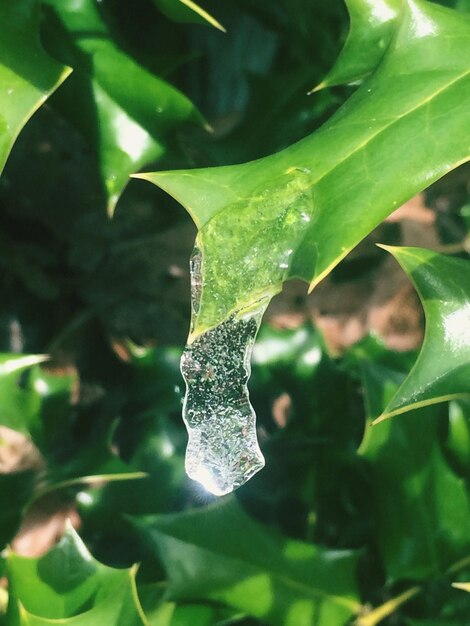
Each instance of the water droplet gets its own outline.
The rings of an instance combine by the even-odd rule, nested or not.
[[[226,494],[243,484],[264,466],[264,459],[258,444],[255,425],[256,417],[249,400],[247,382],[250,375],[250,358],[258,328],[267,303],[267,298],[245,314],[234,314],[218,326],[205,332],[187,345],[181,360],[181,370],[186,383],[186,394],[183,407],[183,417],[188,431],[189,439],[186,455],[186,470],[189,477],[201,483],[207,490],[216,495]],[[192,302],[193,317],[198,310],[202,289],[202,259],[200,251],[196,248],[191,258]]]

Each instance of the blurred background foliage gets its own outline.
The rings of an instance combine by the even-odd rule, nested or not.
[[[309,298],[304,286],[292,282],[271,305],[255,348],[250,388],[267,467],[234,495],[217,501],[184,476],[186,432],[180,419],[183,387],[178,364],[190,322],[188,262],[195,231],[188,215],[169,197],[150,185],[127,178],[143,166],[154,169],[217,165],[246,161],[277,151],[315,130],[342,104],[355,87],[333,87],[307,97],[307,91],[326,76],[349,30],[347,13],[341,0],[214,1],[203,4],[212,18],[188,4],[161,0],[45,0],[40,7],[40,30],[44,49],[75,71],[30,120],[17,141],[0,180],[0,291],[0,549],[12,545],[0,555],[0,625],[41,624],[82,615],[74,624],[151,624],[155,626],[256,625],[269,624],[339,626],[356,621],[359,626],[440,626],[469,624],[470,596],[450,584],[470,577],[470,403],[463,401],[421,409],[369,429],[369,419],[380,413],[414,362],[424,329],[421,308],[405,276],[373,242],[428,246],[464,257],[470,224],[470,169],[461,168],[403,207],[361,244]]]

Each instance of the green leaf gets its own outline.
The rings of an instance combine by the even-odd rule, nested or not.
[[[46,361],[49,357],[45,355],[23,355],[4,353],[0,355],[0,424],[31,437],[31,432],[38,428],[37,415],[39,404],[37,395],[30,390],[20,387],[19,380],[22,373],[36,364]]]
[[[165,15],[176,22],[189,23],[207,23],[221,31],[226,32],[224,27],[210,14],[193,0],[153,0],[154,2]]]
[[[359,609],[354,572],[357,557],[353,552],[329,550],[277,536],[248,517],[233,498],[225,498],[205,508],[174,515],[140,518],[137,524],[146,535],[150,546],[158,551],[170,578],[169,595],[171,599],[194,601],[210,600],[219,602],[274,624],[286,626],[308,626],[314,621],[319,626],[335,624],[342,625]]]
[[[23,0],[19,2],[2,2],[0,6],[0,38],[2,43],[0,50],[0,174],[3,169],[12,147],[19,133],[28,120],[47,98],[65,79],[72,69],[60,65],[45,53],[39,41],[39,3],[34,0]]]
[[[43,483],[38,486],[36,495],[71,484],[102,482],[104,480],[128,480],[146,476],[141,472],[135,472],[133,468],[122,461],[111,450],[111,432],[109,427],[102,433],[95,432],[88,446],[82,444],[79,454],[57,458],[57,448],[63,446],[70,447],[70,426],[69,419],[72,389],[78,380],[76,374],[57,374],[43,370],[37,365],[50,358],[45,355],[22,355],[3,353],[0,357],[0,426],[4,426],[21,433],[31,439],[48,461],[46,471],[42,477]],[[21,382],[21,376],[29,369],[27,379]],[[25,504],[21,489],[18,493],[23,506]],[[3,489],[10,489],[5,478]],[[18,510],[13,507],[12,512]]]
[[[213,626],[223,617],[229,617],[226,615],[222,616],[222,610],[213,606],[198,604],[179,604],[164,600],[165,586],[160,583],[140,585],[138,591],[143,609],[150,626]]]
[[[426,249],[400,247],[384,247],[392,253],[411,279],[420,296],[426,314],[426,332],[422,348],[417,360],[409,375],[386,407],[379,420],[402,413],[410,409],[470,395],[470,261],[447,257]]]
[[[389,582],[406,579],[426,579],[443,574],[448,567],[466,556],[470,551],[470,501],[463,481],[454,474],[446,463],[440,448],[441,413],[440,407],[432,406],[418,411],[412,416],[404,416],[372,426],[368,424],[359,452],[367,462],[373,487],[376,510],[376,538]],[[402,381],[404,374],[377,363],[365,361],[362,367],[367,413],[371,417],[381,411]]]
[[[315,87],[314,92],[327,87],[359,81],[371,73],[383,57],[397,28],[398,19],[404,4],[403,0],[346,0],[350,19],[350,30],[344,46],[333,67],[319,85]]]
[[[437,619],[439,620],[407,620],[406,622],[407,626],[466,626],[466,621],[444,620]]]
[[[11,590],[9,612],[10,626],[45,624],[58,622],[85,625],[105,624],[111,626],[134,626],[147,624],[139,602],[135,585],[135,568],[119,570],[108,567],[95,560],[70,525],[62,540],[45,555],[39,558],[26,558],[9,551],[8,558],[8,572]]]
[[[350,17],[350,30],[344,46],[333,67],[319,85],[313,89],[312,93],[319,90],[337,85],[354,83],[360,81],[371,73],[381,61],[397,30],[403,8],[407,3],[403,0],[345,0]],[[470,11],[470,5],[465,1],[454,0],[450,2],[441,1],[440,4],[450,4],[462,11]]]
[[[88,486],[125,482],[131,480],[139,480],[147,477],[147,473],[137,470],[133,463],[125,463],[112,449],[112,434],[114,430],[114,425],[110,431],[95,431],[90,438],[75,447],[74,453],[67,458],[62,457],[58,459],[50,458],[47,468],[47,473],[38,487],[35,496],[39,497],[47,493],[72,486],[88,485]]]
[[[55,103],[81,132],[98,156],[100,172],[108,203],[108,211],[112,214],[119,198],[128,181],[129,175],[148,163],[157,161],[167,151],[168,136],[184,123],[192,122],[203,124],[203,119],[188,98],[171,85],[139,65],[115,44],[105,23],[102,19],[97,4],[92,0],[45,0],[49,10],[46,32],[46,41],[58,57],[64,58],[75,68],[74,77],[57,96]]]
[[[43,626],[66,625],[75,626],[95,626],[103,624],[111,626],[142,625],[148,626],[147,622],[143,621],[143,615],[136,617],[130,615],[128,610],[123,611],[121,602],[116,602],[111,598],[108,599],[95,607],[85,612],[74,617],[57,620],[40,617],[30,613],[20,606],[20,617],[19,626]],[[120,594],[123,601],[128,601],[129,598],[122,598],[123,588],[117,585],[115,589],[116,594]]]
[[[70,410],[71,398],[74,389],[78,384],[78,376],[76,372],[62,373],[48,372],[45,368],[33,367],[24,386],[24,391],[33,399],[36,416],[33,422],[35,427],[31,429],[32,437],[38,447],[44,452],[53,449],[63,434]]]
[[[325,125],[312,135],[276,154],[247,164],[217,168],[166,172],[138,175],[160,186],[181,202],[191,214],[199,230],[196,245],[202,252],[203,284],[199,309],[194,321],[193,337],[222,322],[232,313],[252,307],[254,303],[279,291],[283,282],[294,276],[310,281],[312,289],[365,236],[384,218],[403,202],[470,157],[467,131],[470,121],[470,109],[465,105],[470,95],[470,19],[452,10],[417,0],[409,1],[393,43],[376,72]]]
[[[470,401],[453,401],[449,403],[449,428],[446,443],[446,448],[460,471],[465,477],[470,477]]]

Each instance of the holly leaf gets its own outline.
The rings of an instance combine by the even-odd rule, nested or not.
[[[426,318],[426,330],[423,345],[417,360],[409,375],[385,408],[377,422],[412,409],[453,399],[470,397],[470,284],[469,279],[470,261],[448,257],[426,249],[402,247],[390,247],[382,246],[394,256],[409,276],[416,288],[423,304]]]
[[[33,366],[46,361],[49,357],[45,355],[24,355],[5,353],[0,355],[0,424],[28,436],[38,428],[37,415],[39,407],[38,396],[32,391],[21,387],[19,383],[21,375]]]
[[[406,4],[405,0],[345,0],[350,18],[350,29],[345,43],[333,67],[318,86],[313,89],[312,93],[328,87],[359,82],[373,72],[376,67],[380,62],[397,30],[400,20],[400,14]],[[441,1],[441,4],[450,5],[461,11],[470,11],[470,4],[465,0],[452,0],[448,2]]]
[[[446,449],[455,465],[464,476],[470,477],[470,400],[462,401],[451,401],[449,404],[449,425],[446,443]]]
[[[208,605],[187,603],[181,604],[164,600],[165,590],[165,584],[159,583],[139,585],[138,590],[143,609],[150,626],[213,626],[222,622],[229,624],[229,618],[234,616],[226,608]]]
[[[398,206],[450,170],[470,158],[467,132],[470,122],[470,110],[466,103],[470,95],[470,18],[452,10],[419,0],[410,0],[403,11],[398,32],[377,70],[331,119],[314,134],[278,153],[246,164],[216,168],[151,173],[138,175],[164,188],[188,209],[199,230],[195,246],[202,252],[202,288],[197,313],[194,317],[193,338],[225,320],[233,313],[249,310],[258,301],[271,298],[288,278],[298,277],[310,282],[310,290],[335,267],[363,237]]]
[[[376,539],[389,582],[410,579],[427,579],[441,575],[452,565],[467,556],[470,551],[470,503],[464,482],[453,473],[442,454],[439,435],[444,412],[437,406],[422,408],[412,416],[404,416],[371,427],[370,417],[381,412],[406,375],[374,361],[363,361],[362,370],[367,413],[369,419],[359,453],[367,463],[374,493],[377,517],[375,527]]]
[[[27,558],[9,551],[7,568],[10,583],[9,624],[16,626],[58,623],[88,626],[96,624],[105,624],[109,626],[137,626],[148,625],[138,599],[135,581],[136,568],[126,569],[116,569],[103,565],[94,559],[73,528],[69,526],[62,540],[41,558]]]
[[[112,626],[124,626],[128,623],[121,619],[117,612],[119,608],[110,598],[107,601],[82,614],[69,618],[65,618],[60,620],[44,618],[31,614],[20,605],[20,621],[16,623],[20,626],[56,626],[60,625],[81,626],[95,626],[98,624],[106,624]],[[133,623],[146,624],[142,621]],[[115,590],[120,593],[119,587]]]
[[[199,23],[208,24],[223,32],[226,32],[224,27],[209,13],[198,4],[192,0],[153,0],[162,13],[176,22],[187,23]]]
[[[106,24],[101,17],[97,4],[92,0],[45,0],[49,10],[46,25],[46,42],[59,58],[64,58],[75,70],[73,79],[57,96],[55,103],[60,110],[79,130],[98,156],[100,173],[107,201],[108,211],[111,215],[119,198],[128,181],[128,176],[150,162],[155,162],[167,152],[169,136],[184,123],[204,123],[203,118],[188,98],[167,82],[142,67],[116,45]]]
[[[399,22],[399,16],[404,4],[404,0],[350,0],[345,0],[350,18],[350,30],[345,43],[333,67],[319,85],[314,88],[312,92],[337,85],[354,83],[364,78],[371,73],[380,62],[385,53]]]
[[[150,547],[160,555],[169,577],[168,597],[173,600],[194,601],[209,600],[219,602],[275,625],[294,624],[298,626],[311,625],[314,615],[317,626],[343,624],[360,609],[354,573],[358,555],[351,551],[330,550],[278,536],[248,517],[233,498],[225,498],[208,507],[179,514],[140,518],[136,523],[147,538]]]
[[[78,376],[74,373],[55,373],[46,371],[37,365],[50,358],[46,355],[23,355],[4,353],[0,355],[0,426],[4,426],[21,433],[33,441],[47,460],[46,470],[42,476],[42,484],[38,485],[35,496],[66,486],[85,483],[90,484],[106,480],[113,481],[129,480],[143,477],[147,474],[135,470],[112,452],[111,433],[108,426],[104,432],[96,432],[87,444],[81,446],[80,453],[57,458],[57,449],[70,447],[70,429],[69,415],[71,408],[71,395]],[[18,490],[17,496],[23,507],[31,493],[31,480],[26,480],[26,488]],[[5,477],[0,485],[0,493],[4,492],[8,494],[15,484],[13,475],[9,478]],[[11,508],[16,520],[20,507]],[[23,482],[19,474],[18,479],[19,487]]]
[[[24,0],[20,2],[3,2],[0,6],[0,38],[2,43],[0,52],[0,173],[3,169],[6,161],[19,133],[29,119],[48,97],[65,79],[72,70],[60,64],[47,55],[41,46],[39,38],[39,3],[34,0]]]

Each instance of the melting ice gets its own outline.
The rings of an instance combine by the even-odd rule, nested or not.
[[[189,440],[186,455],[186,470],[189,477],[199,482],[209,491],[216,495],[222,495],[230,492],[244,483],[264,466],[264,459],[258,444],[255,425],[256,417],[249,400],[247,382],[250,375],[250,357],[261,319],[268,302],[264,300],[257,308],[243,315],[235,314],[218,326],[202,334],[186,347],[181,360],[181,370],[186,383],[186,393],[183,410],[183,416],[189,435]],[[201,254],[196,248],[191,261],[193,315],[197,313],[201,294]]]

